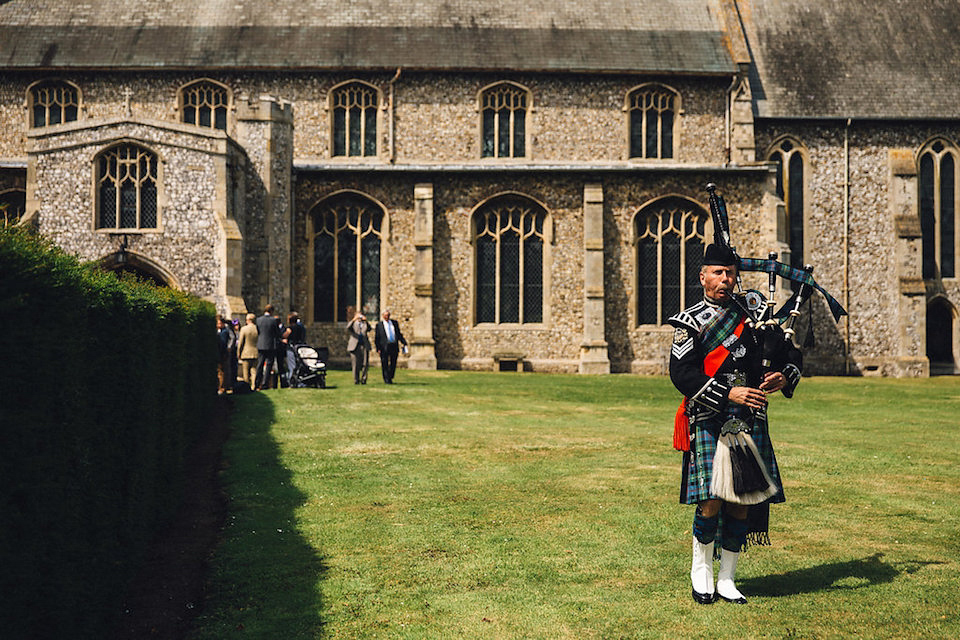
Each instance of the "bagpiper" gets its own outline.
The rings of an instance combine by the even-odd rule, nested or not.
[[[710,202],[714,226],[714,242],[706,247],[699,277],[704,299],[667,320],[675,328],[670,357],[670,379],[684,397],[675,419],[674,446],[683,452],[680,503],[694,505],[691,576],[693,600],[708,605],[718,599],[744,605],[747,601],[734,583],[739,554],[750,544],[769,545],[769,505],[786,501],[780,474],[768,428],[767,397],[777,391],[791,398],[801,379],[802,354],[793,341],[793,323],[799,315],[800,306],[815,288],[824,294],[836,320],[846,311],[811,278],[812,266],[802,271],[776,261],[776,253],[766,259],[740,258],[730,245],[726,209],[713,184],[709,184]],[[770,274],[769,302],[758,290],[739,292],[740,270],[763,271]],[[799,283],[797,291],[778,314],[773,313],[773,305],[777,275]],[[713,561],[719,556],[719,571],[714,584]]]
[[[739,553],[746,547],[748,535],[758,544],[768,544],[768,524],[769,504],[785,502],[779,470],[767,426],[767,395],[779,391],[790,397],[801,379],[801,364],[798,349],[776,370],[763,371],[761,333],[749,322],[747,301],[733,290],[738,274],[738,260],[730,249],[711,244],[706,249],[699,278],[704,291],[703,300],[670,318],[669,322],[675,329],[670,362],[670,376],[674,386],[685,396],[677,420],[687,421],[689,441],[683,456],[680,503],[697,505],[693,523],[692,596],[700,604],[710,604],[718,597],[730,602],[747,603],[733,583]],[[746,425],[775,488],[775,493],[761,504],[747,505],[724,501],[711,490],[717,446],[724,424],[731,421]],[[719,540],[720,569],[715,589],[713,578],[713,558]]]

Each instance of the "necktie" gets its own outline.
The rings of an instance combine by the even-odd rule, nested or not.
[[[385,329],[388,342],[393,343],[395,340],[393,329],[392,322],[388,321],[385,321]]]

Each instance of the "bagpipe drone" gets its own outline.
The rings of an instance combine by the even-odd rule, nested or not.
[[[778,253],[771,253],[764,259],[740,257],[730,243],[730,231],[726,205],[712,182],[705,187],[709,194],[710,211],[714,227],[714,244],[728,249],[737,259],[737,291],[742,291],[741,272],[768,272],[768,298],[755,289],[732,295],[736,311],[743,315],[745,323],[755,329],[760,343],[762,372],[780,371],[794,359],[799,359],[800,346],[795,343],[795,324],[801,313],[800,309],[816,289],[823,295],[836,322],[846,313],[842,306],[813,279],[811,264],[799,269],[777,261]],[[721,427],[713,463],[711,493],[726,501],[742,504],[758,504],[777,492],[750,433],[752,413],[747,407],[737,407],[733,414]],[[791,297],[775,313],[776,281],[778,276],[799,284]],[[801,373],[794,367],[797,379]],[[812,337],[812,326],[807,337]]]

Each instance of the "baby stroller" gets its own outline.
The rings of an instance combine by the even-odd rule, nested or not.
[[[290,383],[292,387],[302,387],[325,388],[326,364],[329,354],[328,347],[314,347],[303,343],[292,347],[295,358],[295,366],[290,377]]]

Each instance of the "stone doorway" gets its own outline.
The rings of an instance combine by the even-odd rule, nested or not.
[[[131,274],[141,280],[163,287],[179,288],[174,278],[168,272],[152,261],[140,255],[121,248],[121,250],[100,260],[100,268],[118,274]]]
[[[926,350],[930,365],[930,375],[948,375],[958,373],[956,347],[956,314],[951,304],[945,299],[941,297],[936,297],[928,303],[926,327]]]

